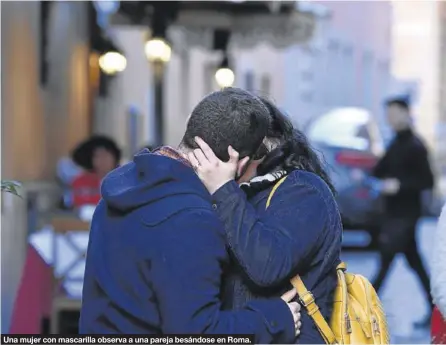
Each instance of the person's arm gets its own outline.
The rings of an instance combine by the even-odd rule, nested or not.
[[[224,224],[229,245],[237,260],[250,279],[258,286],[269,286],[278,284],[295,272],[296,268],[316,249],[327,223],[328,210],[321,192],[311,179],[300,174],[299,179],[292,173],[283,183],[274,194],[271,204],[263,216],[259,216],[256,210],[248,201],[244,192],[239,187],[235,181],[228,182],[213,194],[217,213]]]
[[[398,178],[400,185],[400,191],[421,191],[423,190],[432,189],[434,185],[434,177],[430,165],[427,151],[422,144],[418,145],[410,151],[411,169],[409,169],[405,172],[403,176]]]
[[[381,159],[379,159],[376,165],[373,169],[371,175],[379,179],[385,178],[388,171],[387,162],[388,160],[387,151],[382,158],[381,156]]]
[[[208,210],[196,210],[184,216],[178,223],[178,229],[172,230],[164,235],[164,239],[160,245],[160,255],[156,255],[150,262],[149,274],[158,304],[162,326],[162,332],[168,334],[254,334],[256,343],[293,343],[295,338],[293,317],[286,303],[279,298],[268,300],[255,300],[247,304],[243,310],[237,311],[221,311],[220,292],[222,273],[222,267],[229,261],[222,226],[215,214]]]
[[[431,285],[432,295],[434,302],[446,320],[446,204],[445,204],[438,222],[434,245],[432,262]]]

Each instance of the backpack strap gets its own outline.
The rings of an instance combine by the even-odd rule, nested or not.
[[[274,194],[277,190],[280,185],[284,182],[287,176],[284,176],[274,185],[268,197],[266,204],[266,208],[268,208],[270,205],[272,198]]]
[[[316,325],[319,331],[327,344],[336,344],[336,338],[331,328],[323,316],[318,306],[315,301],[313,294],[309,291],[307,289],[300,276],[298,275],[291,279],[291,283],[296,290],[300,301],[302,305],[307,309],[308,315],[312,318]],[[266,209],[270,206],[271,201],[274,194],[282,183],[286,180],[286,176],[282,178],[275,184],[270,193],[266,203]]]
[[[301,278],[297,275],[290,280],[293,286],[297,291],[298,296],[301,303],[306,309],[309,315],[313,320],[322,336],[327,344],[336,344],[336,338],[330,326],[325,319],[322,314],[318,306],[315,301],[313,294],[309,291],[307,289]]]

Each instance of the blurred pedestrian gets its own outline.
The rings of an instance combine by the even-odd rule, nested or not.
[[[437,230],[434,243],[431,278],[432,292],[433,300],[436,306],[432,316],[432,329],[431,331],[433,344],[446,344],[446,204],[445,204],[438,222]]]
[[[225,309],[242,309],[247,302],[256,297],[267,298],[278,296],[289,289],[289,278],[299,274],[317,301],[318,317],[331,320],[334,293],[337,283],[336,267],[340,262],[342,227],[338,208],[333,195],[334,189],[321,161],[309,144],[304,134],[296,130],[284,114],[271,102],[261,98],[270,111],[272,122],[268,135],[264,142],[266,150],[262,154],[258,152],[240,179],[236,177],[237,159],[226,162],[219,160],[207,144],[198,138],[200,148],[190,153],[189,158],[217,206],[215,211],[224,222],[229,249],[235,259],[235,264],[229,268],[229,277],[223,298]],[[302,330],[297,342],[303,344],[325,344],[324,339],[313,320],[313,315],[304,310],[302,314]],[[272,190],[279,185],[270,204],[266,201]],[[249,182],[238,185],[243,179]]]
[[[101,199],[100,189],[101,181],[108,173],[119,165],[121,157],[121,151],[113,139],[103,136],[93,136],[76,147],[72,154],[73,161],[85,170],[72,181],[71,185],[73,196],[73,203],[75,207],[80,207],[86,205],[97,205]]]
[[[379,291],[386,276],[393,260],[397,253],[403,253],[412,269],[418,276],[423,288],[425,296],[430,306],[432,307],[429,278],[424,266],[417,247],[416,238],[416,226],[422,212],[422,191],[433,189],[434,179],[429,162],[427,149],[421,140],[413,131],[410,110],[407,101],[400,99],[395,99],[387,102],[387,120],[395,132],[395,137],[374,170],[373,175],[381,180],[381,192],[384,196],[385,207],[385,213],[379,236],[379,247],[381,258],[381,264],[379,272],[374,281],[375,290]],[[416,323],[416,326],[427,327],[430,322],[430,311],[429,317],[422,321]]]

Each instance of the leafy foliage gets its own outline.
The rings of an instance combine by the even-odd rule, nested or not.
[[[19,191],[19,189],[21,185],[20,183],[16,181],[6,180],[2,180],[1,183],[1,192],[5,192],[13,194],[17,196],[20,196]]]

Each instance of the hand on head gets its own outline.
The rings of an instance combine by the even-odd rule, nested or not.
[[[188,154],[188,158],[197,174],[211,194],[215,193],[218,189],[228,182],[235,179],[237,175],[240,175],[249,161],[249,156],[239,160],[239,153],[230,146],[228,148],[229,160],[225,162],[219,159],[214,153],[207,143],[197,136],[195,140],[199,148],[194,150]]]

